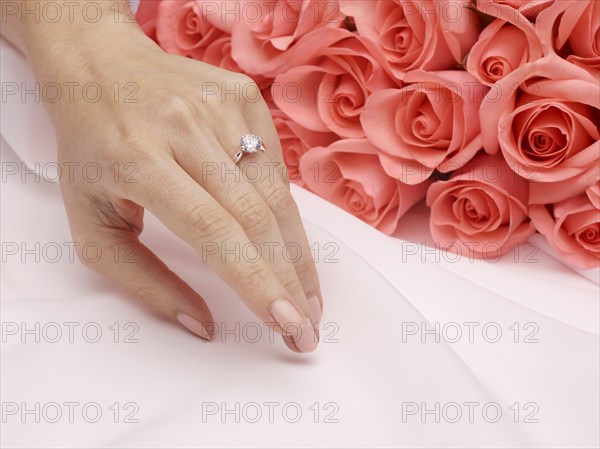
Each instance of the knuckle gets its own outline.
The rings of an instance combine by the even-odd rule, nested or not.
[[[284,281],[283,284],[286,290],[292,294],[298,293],[302,292],[302,287],[298,279],[294,278]]]
[[[136,289],[134,293],[136,298],[137,298],[145,302],[150,302],[152,299],[153,295],[152,290],[148,287],[144,286]]]
[[[295,264],[296,271],[299,277],[299,278],[306,279],[311,277],[316,276],[316,268],[312,258],[303,254],[299,261]]]
[[[266,233],[273,225],[275,221],[271,211],[266,204],[263,203],[252,198],[251,193],[245,193],[235,202],[234,207],[238,215],[238,220],[243,229],[254,235],[260,235]]]
[[[266,192],[266,202],[271,209],[277,216],[281,216],[286,213],[294,209],[296,205],[289,190],[282,184],[275,184]]]
[[[161,105],[161,109],[168,119],[179,123],[180,122],[186,123],[190,118],[197,114],[197,109],[192,99],[182,95],[172,95]]]
[[[130,139],[122,142],[119,146],[118,150],[119,154],[126,154],[130,158],[134,160],[144,161],[148,160],[151,156],[151,152],[148,151],[148,146],[140,140],[134,139]]]
[[[237,280],[238,284],[245,287],[248,286],[264,286],[268,282],[266,271],[258,264],[254,263],[246,264],[240,268],[237,274]]]
[[[115,152],[110,167],[109,178],[116,192],[122,195],[137,184],[143,185],[143,182],[152,179],[157,167],[160,167],[159,156],[156,152],[152,150],[152,146],[140,140],[129,140],[120,144],[118,148]]]
[[[236,73],[235,75],[235,79],[238,83],[246,85],[247,84],[256,86],[256,84],[253,79],[249,76],[245,74],[241,73]]]
[[[144,204],[144,207],[149,208],[160,206],[162,200],[167,197],[176,197],[176,189],[170,181],[171,176],[165,168],[163,161],[151,155],[144,159],[139,159],[135,162],[123,168],[125,180],[115,184],[115,191],[121,198],[126,199],[138,204]]]
[[[141,139],[132,139],[123,142],[118,149],[117,158],[121,161],[121,165],[125,165],[127,163],[134,163],[137,169],[145,169],[154,168],[159,165],[160,154],[154,149],[156,145],[151,144]],[[128,168],[129,172],[134,170]]]
[[[210,240],[217,241],[226,240],[235,233],[234,224],[231,218],[226,215],[223,211],[213,206],[209,206],[204,204],[200,204],[193,207],[187,212],[184,221],[188,229],[189,234],[193,240]]]
[[[102,247],[96,242],[86,239],[76,239],[75,252],[80,262],[87,268],[99,273],[103,272],[101,261],[102,255]]]
[[[285,163],[281,163],[277,170],[277,174],[283,183],[286,189],[290,190],[290,180],[291,182],[290,176],[295,181],[297,180],[300,173],[299,170],[299,162],[291,164],[289,169]],[[298,173],[290,173],[290,169],[294,170],[295,169]]]
[[[232,78],[228,90],[236,92],[243,103],[247,103],[254,104],[262,100],[262,97],[260,89],[256,82],[248,76],[243,74],[235,74]]]
[[[155,307],[160,308],[160,305],[157,299],[157,296],[152,288],[145,286],[135,289],[134,294],[136,298],[149,305]]]
[[[247,75],[240,73],[235,73],[232,77],[232,82],[238,86],[239,86],[240,91],[248,86],[256,86],[256,84],[252,78]]]

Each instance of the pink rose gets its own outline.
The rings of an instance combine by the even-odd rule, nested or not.
[[[472,75],[463,71],[452,71],[430,72],[414,71],[407,74],[404,81],[414,83],[399,89],[377,91],[369,98],[361,118],[367,137],[380,151],[381,163],[388,174],[408,184],[417,184],[428,179],[434,170],[446,173],[460,168],[473,158],[482,147],[478,114],[480,105],[486,90]]]
[[[493,84],[516,69],[543,56],[541,44],[532,26],[522,28],[500,19],[496,19],[485,28],[469,54],[467,62],[467,70],[480,81],[487,85]]]
[[[202,61],[212,65],[220,67],[233,72],[241,72],[241,70],[237,63],[233,59],[231,53],[231,36],[223,36],[206,47]],[[264,81],[264,78],[258,76],[254,76],[254,80],[259,80]]]
[[[358,36],[344,29],[321,28],[305,36],[298,46],[298,50],[291,58],[289,63],[292,68],[275,79],[272,93],[276,105],[295,121],[307,129],[319,132],[334,132],[343,137],[360,138],[365,135],[360,122],[360,115],[367,99],[373,92],[387,88],[397,86],[387,74],[376,59]]]
[[[280,140],[289,180],[300,185],[305,186],[300,175],[300,158],[310,149],[318,146],[323,147],[327,146],[340,138],[332,133],[319,133],[305,129],[285,115],[281,110],[275,109],[271,112]]]
[[[522,176],[535,181],[554,182],[570,179],[583,174],[599,161],[600,145],[599,119],[600,115],[600,86],[597,80],[586,71],[552,54],[520,68],[496,83],[483,101],[480,113],[483,141],[486,151],[494,155],[500,148],[510,167]]]
[[[223,19],[220,12],[224,5],[218,2],[195,0],[164,0],[159,3],[155,22],[156,32],[156,40],[163,49],[170,53],[184,56],[235,72],[243,72],[236,62],[232,57],[232,39],[230,34],[231,24]],[[262,89],[271,82],[259,74],[252,76]],[[148,0],[142,0],[141,7]],[[146,16],[150,15],[150,11],[145,11]]]
[[[278,1],[262,0],[243,0],[235,3],[238,16],[233,24],[233,56],[243,70],[251,74],[261,74],[268,77],[274,77],[290,66],[289,60],[298,41],[309,32],[324,27],[338,28],[345,17],[339,12],[336,3],[328,0],[282,0]]]
[[[377,157],[377,150],[365,139],[349,139],[335,142],[326,148],[318,147],[310,150],[302,156],[300,163],[302,178],[310,190],[354,215],[374,227],[387,234],[393,234],[397,227],[399,219],[415,204],[423,198],[428,185],[408,186],[387,175],[382,168]]]
[[[591,186],[600,182],[600,164],[593,164],[588,170],[576,177],[562,181],[556,182],[530,182],[529,187],[529,198],[530,204],[548,204],[563,201],[581,194],[587,191],[590,192]]]
[[[472,257],[495,259],[517,244],[525,241],[533,234],[534,229],[527,215],[528,194],[526,181],[515,176],[501,157],[483,154],[475,158],[466,166],[461,169],[448,181],[439,181],[432,184],[427,193],[427,205],[431,207],[430,230],[435,241],[443,248]]]
[[[510,10],[517,11],[519,16],[521,16],[529,20],[534,21],[540,12],[552,5],[556,0],[476,0],[476,8],[486,14],[496,17],[507,16],[507,12]],[[511,14],[514,18],[515,14]]]
[[[229,37],[222,24],[217,21],[212,22],[203,13],[201,0],[169,0],[159,3],[156,25],[156,37],[157,41],[163,49],[170,53],[189,57],[196,60],[208,62],[215,65],[215,61],[205,61],[205,56],[208,48],[215,45],[219,48],[229,42]]]
[[[564,57],[569,61],[592,72],[600,80],[600,2],[596,0],[559,0],[540,14],[536,25],[543,42],[546,53],[555,52]]]
[[[450,69],[462,63],[466,54],[476,41],[480,28],[479,17],[470,9],[471,5],[469,0],[388,0],[370,1],[340,0],[340,8],[346,15],[352,16],[360,34],[378,45],[385,56],[392,72],[396,78],[403,80],[405,73],[411,70],[422,69],[427,71]]]
[[[551,246],[555,249],[571,264],[584,268],[594,268],[600,266],[600,210],[598,202],[592,197],[585,193],[567,200],[547,205],[534,205],[530,207],[530,216],[538,231],[545,235]],[[598,190],[591,188],[592,193]]]
[[[600,210],[600,181],[597,181],[594,185],[590,186],[586,191],[586,193],[590,201],[595,208]]]
[[[158,13],[158,10],[161,0],[141,0],[138,5],[138,8],[136,12],[136,19],[139,25],[146,35],[156,41],[156,25]]]

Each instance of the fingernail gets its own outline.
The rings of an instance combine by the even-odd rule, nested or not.
[[[317,346],[317,339],[311,323],[308,318],[304,318],[288,300],[281,299],[274,302],[271,307],[271,313],[276,321],[282,329],[287,339],[291,339],[300,352],[310,352],[315,350]]]
[[[307,300],[313,317],[317,323],[320,322],[322,314],[321,306],[319,298],[317,296],[313,296]]]
[[[320,340],[320,335],[319,326],[322,314],[320,302],[318,296],[313,296],[307,300],[309,305],[309,307],[312,317],[312,323],[313,329],[315,333],[317,341],[318,343]]]
[[[282,339],[287,347],[294,352],[298,353],[302,353],[303,352],[299,350],[295,344],[291,339],[292,338],[284,335],[282,335]]]
[[[190,331],[205,340],[210,341],[212,337],[203,324],[199,321],[193,317],[187,314],[183,313],[179,313],[176,318],[180,323]]]

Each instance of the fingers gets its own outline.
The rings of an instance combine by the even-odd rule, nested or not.
[[[196,135],[182,136],[182,141],[175,154],[180,166],[218,202],[240,225],[250,242],[257,245],[258,251],[269,268],[290,295],[293,304],[303,315],[309,318],[318,338],[318,329],[313,312],[305,296],[303,288],[292,262],[296,255],[297,250],[292,250],[291,259],[287,253],[288,245],[281,234],[278,223],[271,209],[249,181],[245,180],[231,158],[222,150],[219,141],[204,143],[204,149],[199,142],[207,142],[207,135]],[[207,175],[209,163],[216,171],[209,170],[213,175]],[[289,339],[283,339],[289,347]],[[246,131],[241,127],[242,134]]]
[[[178,236],[190,244],[203,258],[236,292],[253,312],[265,322],[284,334],[295,351],[308,352],[316,348],[317,342],[307,308],[299,307],[286,287],[260,255],[255,244],[251,242],[239,222],[209,193],[192,178],[172,159],[165,155],[150,178],[144,179],[133,188],[131,199],[151,211]],[[267,235],[271,226],[269,214],[259,210],[262,205],[252,203],[252,208],[259,213],[255,233]],[[258,200],[250,196],[245,196],[247,202]],[[247,211],[249,221],[257,219]]]
[[[297,256],[297,250],[294,246],[289,256],[289,246],[281,234],[278,223],[273,211],[254,187],[254,182],[246,181],[231,158],[222,150],[219,142],[210,143],[208,148],[199,148],[197,143],[201,136],[192,136],[192,139],[181,141],[181,149],[176,152],[177,159],[182,167],[228,211],[241,226],[251,242],[257,242],[265,260],[291,295],[296,305],[309,318],[312,314],[305,297],[303,288],[292,263]],[[215,169],[211,175],[207,174],[207,159]],[[257,167],[259,172],[263,171],[261,167]]]
[[[252,162],[265,158],[282,169],[281,176],[272,180],[262,179],[255,183],[255,187],[273,212],[278,222],[284,241],[298,245],[298,256],[294,262],[295,268],[316,321],[320,321],[322,314],[323,304],[318,275],[298,208],[289,191],[280,141],[269,110],[264,102],[260,102],[246,112],[246,121],[252,132],[262,137],[268,150],[266,154],[259,154]]]
[[[115,283],[131,294],[157,310],[178,321],[190,331],[206,340],[210,340],[214,331],[213,319],[209,309],[202,297],[174,273],[151,251],[139,241],[138,236],[141,230],[142,209],[132,204],[104,202],[96,199],[92,201],[79,192],[64,192],[71,230],[78,244],[77,248],[79,257],[86,266],[108,277]],[[82,248],[95,248],[92,256],[82,252]],[[124,220],[123,216],[132,218],[131,222]]]
[[[296,242],[300,247],[300,257],[295,262],[295,268],[304,290],[316,321],[320,323],[323,307],[321,290],[317,271],[307,237],[298,208],[289,191],[289,184],[280,181],[271,186],[261,183],[257,187],[275,214],[279,224],[284,239],[289,242]],[[251,128],[258,134],[262,136],[268,147],[274,149],[267,154],[270,159],[277,162],[285,171],[285,165],[279,138],[268,108],[259,106],[252,114],[253,118]],[[286,185],[288,192],[284,193],[282,185]],[[287,181],[287,171],[284,175]],[[281,206],[281,200],[286,203]]]

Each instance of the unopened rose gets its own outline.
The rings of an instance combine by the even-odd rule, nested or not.
[[[469,54],[467,61],[467,70],[480,81],[487,85],[493,84],[518,68],[543,56],[541,43],[532,28],[528,31],[513,24],[497,18],[484,29]]]

